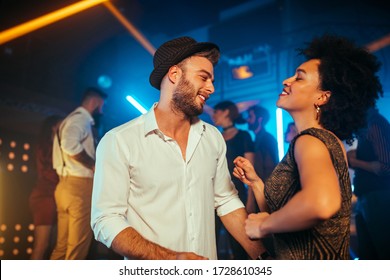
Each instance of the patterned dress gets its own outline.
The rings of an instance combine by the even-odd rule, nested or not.
[[[294,158],[294,148],[296,139],[302,135],[311,135],[321,140],[326,146],[329,151],[333,164],[338,176],[342,201],[341,209],[331,218],[318,224],[314,227],[303,231],[291,232],[274,234],[275,251],[277,259],[301,259],[299,260],[320,259],[349,259],[351,203],[352,192],[348,168],[344,156],[342,148],[334,135],[327,131],[322,129],[311,128],[303,131],[293,139],[287,153],[283,159],[275,169],[265,184],[265,197],[271,213],[278,210],[284,206],[295,194],[301,190],[300,180],[297,165]]]

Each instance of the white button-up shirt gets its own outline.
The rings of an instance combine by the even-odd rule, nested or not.
[[[66,117],[59,127],[58,133],[56,133],[53,143],[53,168],[56,169],[58,175],[63,176],[72,176],[93,178],[93,171],[70,157],[79,153],[85,150],[88,155],[94,159],[95,157],[95,149],[94,138],[91,127],[95,123],[89,112],[84,108],[80,106]],[[60,141],[58,141],[58,134],[60,137]],[[60,149],[59,143],[61,143],[61,147]]]
[[[145,238],[167,248],[177,251],[193,252],[211,259],[217,259],[216,248],[214,212],[216,208],[219,216],[224,215],[244,206],[238,197],[229,173],[226,160],[226,144],[221,134],[215,127],[200,120],[191,125],[186,152],[186,160],[184,160],[179,146],[175,140],[164,135],[158,128],[153,107],[148,113],[137,118],[110,131],[103,137],[98,146],[92,201],[92,218],[91,223],[96,239],[109,247],[117,234],[129,226],[133,227]]]

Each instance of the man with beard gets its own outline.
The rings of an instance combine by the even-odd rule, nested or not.
[[[53,144],[53,166],[60,178],[60,180],[55,191],[55,199],[57,206],[58,225],[57,230],[57,238],[56,245],[51,255],[50,259],[86,259],[92,239],[92,232],[90,226],[91,199],[95,164],[95,150],[96,140],[93,130],[94,120],[93,116],[97,117],[102,114],[102,109],[107,95],[103,92],[96,88],[88,88],[84,93],[83,99],[81,105],[68,115],[61,124],[55,136]]]
[[[270,115],[267,109],[261,106],[256,105],[251,107],[247,109],[248,117],[247,121],[249,129],[254,132],[255,136],[255,162],[254,166],[257,173],[265,181],[269,176],[279,161],[278,158],[278,149],[277,142],[274,136],[267,131],[265,127],[269,120]]]
[[[207,42],[197,42],[189,37],[180,37],[167,42],[160,46],[154,56],[154,68],[149,79],[152,86],[160,91],[160,99],[147,113],[108,132],[100,142],[97,151],[96,171],[92,199],[92,216],[91,223],[96,239],[127,259],[217,259],[216,248],[214,214],[215,209],[226,228],[242,245],[251,257],[255,258],[265,250],[258,241],[252,241],[245,235],[244,224],[247,214],[243,205],[231,180],[226,161],[226,144],[221,134],[216,127],[202,121],[197,116],[203,112],[203,106],[214,91],[214,66],[219,58],[219,48],[215,44]]]

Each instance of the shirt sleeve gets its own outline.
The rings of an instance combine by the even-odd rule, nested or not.
[[[71,156],[75,155],[83,151],[82,143],[88,135],[88,131],[90,124],[85,118],[85,117],[80,114],[75,114],[65,121],[64,126],[61,128],[60,133],[61,147],[64,152]]]
[[[239,208],[244,208],[244,206],[238,195],[238,192],[235,187],[232,181],[228,168],[226,156],[226,144],[222,137],[220,133],[215,136],[218,142],[219,152],[219,157],[217,163],[217,167],[214,186],[215,194],[215,206],[218,216],[223,216]]]
[[[126,219],[126,215],[128,203],[128,191],[130,188],[130,181],[124,153],[121,149],[116,136],[111,133],[107,133],[100,142],[97,148],[97,153],[92,198],[91,221],[91,225],[96,239],[104,244],[109,248],[116,235],[126,228],[130,226]]]

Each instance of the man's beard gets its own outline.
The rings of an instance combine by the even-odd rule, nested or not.
[[[201,115],[203,111],[203,106],[198,105],[196,102],[197,95],[194,87],[187,78],[184,74],[181,80],[180,80],[176,90],[174,91],[171,103],[174,111],[182,112],[185,116],[190,117]]]

